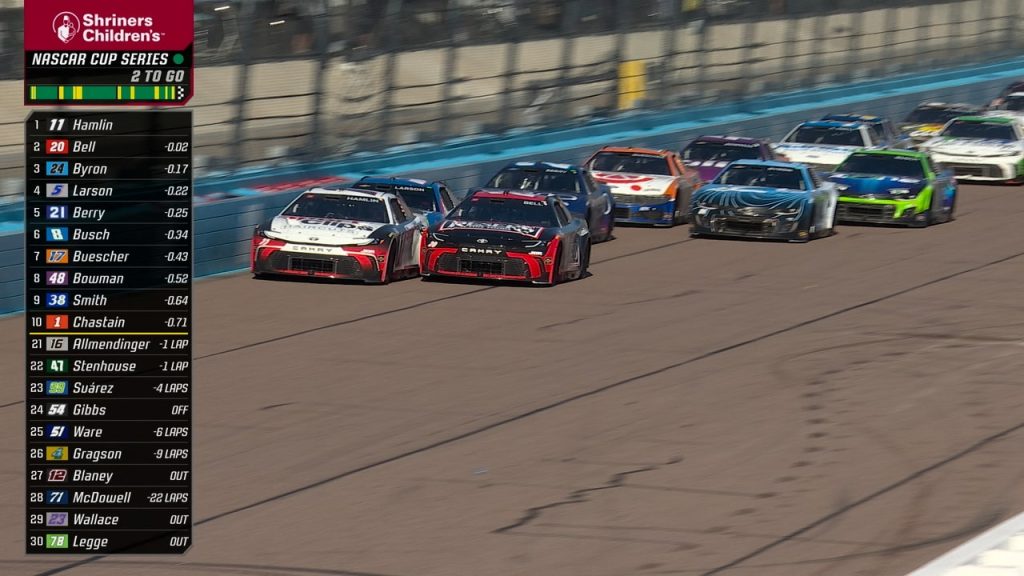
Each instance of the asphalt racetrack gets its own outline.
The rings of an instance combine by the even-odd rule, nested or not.
[[[1024,506],[1024,188],[963,185],[957,221],[925,229],[842,226],[836,236],[802,245],[688,238],[686,229],[618,229],[616,241],[594,247],[592,277],[550,289],[406,280],[385,287],[251,279],[248,273],[196,283],[195,545],[184,557],[30,557],[24,556],[23,317],[0,321],[5,385],[0,389],[1,483],[0,574],[99,576],[197,575],[538,576],[728,575],[784,576],[903,575]]]

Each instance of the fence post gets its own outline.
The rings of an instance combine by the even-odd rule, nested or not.
[[[520,92],[515,86],[515,80],[518,76],[517,71],[520,41],[518,34],[511,34],[507,46],[505,57],[504,80],[503,92],[501,96],[501,108],[499,114],[499,123],[502,129],[507,129],[511,124],[513,104],[515,99],[513,94]],[[520,25],[518,18],[521,0],[511,0],[511,4],[516,28]]]
[[[317,3],[320,13],[314,22],[314,46],[318,47],[319,64],[314,81],[313,109],[311,118],[310,139],[306,155],[310,158],[315,158],[320,153],[323,146],[323,101],[325,97],[325,90],[326,78],[331,57],[329,49],[328,16],[328,9],[326,0],[321,0]]]
[[[556,117],[561,118],[566,118],[568,113],[570,89],[569,82],[569,74],[574,50],[575,34],[577,30],[575,25],[578,21],[579,11],[579,0],[563,2],[563,7],[561,27],[562,31],[562,48],[557,90],[558,100],[555,105]]]
[[[397,43],[396,36],[400,27],[397,21],[401,12],[402,0],[387,0],[387,5],[382,30],[385,41],[386,60],[385,67],[385,82],[380,113],[380,124],[382,145],[387,147],[392,131],[392,122],[395,85],[395,78],[397,54]]]
[[[863,38],[863,31],[864,11],[856,11],[851,16],[852,20],[850,26],[850,36],[848,44],[848,56],[845,68],[845,75],[844,81],[850,81],[855,80],[857,76],[864,73],[860,66],[862,58]]]
[[[458,6],[456,0],[448,0],[445,5],[444,17],[449,31],[448,45],[445,54],[445,59],[442,72],[442,98],[439,117],[440,132],[439,136],[448,137],[455,135],[454,120],[451,116],[451,105],[455,95],[455,74],[460,43],[458,37],[462,24]]]
[[[678,28],[680,23],[680,10],[683,2],[668,2],[667,5],[672,6],[669,18],[665,30],[665,35],[663,39],[662,58],[662,64],[660,68],[661,81],[657,91],[658,95],[658,105],[664,107],[671,106],[671,98],[675,85],[674,76],[677,45]]]
[[[245,121],[251,48],[251,41],[249,34],[241,33],[239,37],[239,68],[236,80],[236,90],[234,128],[232,164],[234,168],[241,167],[245,154],[245,136],[244,125]],[[240,30],[250,29],[251,31],[254,18],[254,3],[245,3],[241,5],[238,18]]]

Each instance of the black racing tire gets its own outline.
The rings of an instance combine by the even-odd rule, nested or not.
[[[553,272],[551,278],[551,282],[546,286],[552,287],[556,285],[562,281],[561,266],[561,250],[559,250],[555,258],[553,265]]]
[[[379,284],[389,284],[394,279],[395,271],[395,261],[397,257],[397,252],[394,240],[393,240],[389,247],[385,274]]]
[[[586,244],[582,254],[581,255],[581,263],[577,279],[582,279],[586,277],[588,273],[591,255],[591,250],[592,246],[589,235],[586,240]]]
[[[687,224],[688,218],[688,214],[682,205],[679,193],[677,193],[674,202],[674,211],[679,215],[673,214],[672,226]]]

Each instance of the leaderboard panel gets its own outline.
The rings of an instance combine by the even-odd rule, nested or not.
[[[26,122],[26,374],[27,506],[26,547],[28,553],[182,553],[190,546],[192,519],[192,115],[190,111],[34,112]]]

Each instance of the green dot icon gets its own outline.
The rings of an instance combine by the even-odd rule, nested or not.
[[[174,54],[172,58],[173,63],[176,65],[181,65],[184,61],[184,56],[181,54]]]

